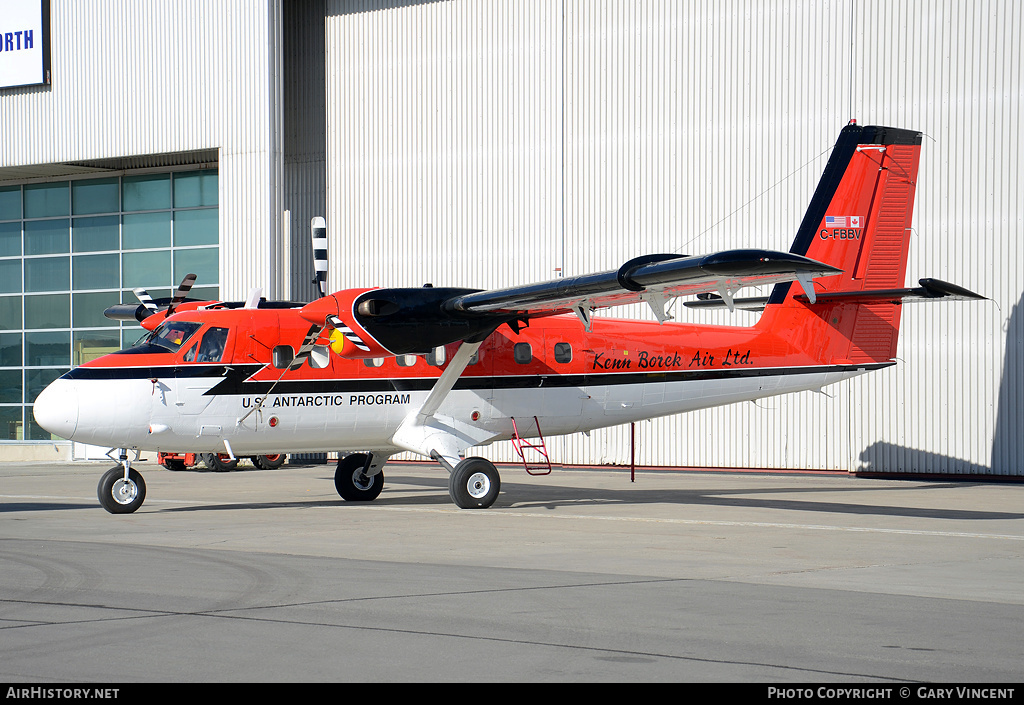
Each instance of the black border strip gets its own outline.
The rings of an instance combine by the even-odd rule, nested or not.
[[[186,366],[110,368],[82,367],[71,370],[63,378],[81,380],[147,379],[178,377],[220,379],[204,395],[238,395],[265,394],[273,386],[276,395],[357,392],[430,391],[437,382],[437,378],[359,378],[312,380],[282,380],[275,386],[273,380],[254,381],[249,378],[264,366],[258,365],[224,366]],[[619,385],[816,374],[832,372],[871,371],[891,366],[896,362],[889,361],[880,363],[735,369],[721,368],[698,370],[663,370],[623,373],[493,376],[461,377],[453,388],[461,390],[486,390],[576,388]]]

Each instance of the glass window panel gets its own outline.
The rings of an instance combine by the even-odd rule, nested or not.
[[[187,298],[204,301],[220,301],[220,296],[219,287],[215,286],[210,287],[192,287]]]
[[[178,247],[201,245],[219,245],[219,238],[218,209],[203,209],[191,211],[177,211],[174,215],[174,245]]]
[[[72,289],[116,289],[120,287],[119,257],[117,253],[97,255],[81,255],[73,257],[72,270]]]
[[[121,348],[124,349],[132,346],[144,336],[148,335],[150,331],[144,329],[140,326],[124,327],[121,332]]]
[[[169,209],[171,205],[170,174],[149,174],[145,175],[124,177],[122,181],[122,205],[124,211],[148,210]]]
[[[187,273],[193,273],[197,275],[197,283],[210,284],[219,281],[218,258],[218,248],[205,248],[192,250],[178,250],[174,252],[174,281],[179,282]]]
[[[83,331],[74,333],[72,349],[72,365],[79,365],[120,349],[120,330],[115,329],[107,331]]]
[[[22,260],[17,259],[13,260],[0,260],[0,293],[20,293],[22,290],[22,278],[21,271]]]
[[[69,215],[69,182],[60,182],[58,183],[32,184],[24,186],[24,218],[33,218]]]
[[[26,370],[26,401],[32,404],[45,387],[68,371],[68,368],[49,368],[47,369],[30,369]]]
[[[171,254],[170,250],[151,252],[132,252],[122,254],[123,278],[123,286],[130,288],[143,287],[165,287],[170,285],[171,259]]]
[[[22,296],[0,296],[0,330],[22,329]]]
[[[0,367],[22,366],[22,333],[0,333]]]
[[[171,211],[149,213],[127,214],[123,216],[122,238],[123,248],[127,250],[163,247],[171,247]]]
[[[22,403],[22,369],[15,370],[0,370],[0,403]]]
[[[70,365],[70,331],[46,331],[44,332],[29,332],[25,334],[26,344],[26,365],[46,367]]]
[[[22,406],[7,406],[5,407],[0,407],[0,441],[7,440],[23,440],[22,417]]]
[[[71,183],[72,199],[72,213],[77,215],[99,213],[115,213],[119,211],[118,180],[115,176],[115,178],[75,181]]]
[[[25,290],[30,292],[65,290],[70,289],[70,257],[63,257],[33,258],[25,260]]]
[[[107,308],[120,303],[120,292],[78,293],[72,295],[72,327],[78,328],[91,327],[111,327],[116,326],[117,322],[106,318],[102,312]],[[139,303],[132,297],[132,303]]]
[[[49,220],[29,222],[25,222],[25,255],[39,255],[69,252],[69,231],[70,221],[66,219]]]
[[[7,223],[0,223],[0,257],[17,256],[21,256],[21,221]]]
[[[72,251],[77,252],[87,252],[119,249],[119,219],[117,215],[86,218],[74,218],[72,226]]]
[[[45,294],[43,295],[31,295],[25,297],[25,327],[34,329],[51,328],[66,328],[70,326],[70,294]]]
[[[17,219],[21,219],[21,186],[11,186],[0,188],[0,221]],[[0,434],[2,434],[2,429],[0,429]]]
[[[214,170],[201,171],[175,174],[173,180],[174,204],[175,208],[182,208],[218,205],[218,172]]]

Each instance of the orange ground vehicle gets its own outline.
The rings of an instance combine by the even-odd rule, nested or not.
[[[232,459],[225,454],[201,453],[166,453],[160,452],[158,456],[158,462],[169,470],[180,471],[194,467],[200,463],[204,464],[208,469],[219,472],[224,472],[234,470],[238,463],[238,459]],[[274,469],[282,466],[287,458],[286,454],[255,455],[250,458],[255,466],[260,469]]]

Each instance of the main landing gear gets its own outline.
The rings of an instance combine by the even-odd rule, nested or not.
[[[449,493],[456,506],[465,509],[480,509],[490,507],[499,496],[501,483],[499,474],[493,463],[481,457],[469,457],[461,461],[453,467],[445,462],[440,463],[450,471],[449,484]],[[366,502],[376,499],[384,487],[384,474],[382,470],[387,458],[380,453],[353,453],[339,459],[335,475],[335,486],[340,496],[347,501]]]
[[[452,469],[449,479],[449,493],[454,503],[462,509],[489,508],[496,499],[500,491],[500,476],[494,464],[484,458],[476,457],[469,457],[461,461]]]
[[[119,464],[107,471],[102,477],[98,485],[97,492],[100,504],[107,511],[113,514],[123,514],[135,512],[143,503],[146,493],[146,486],[141,474],[132,468],[126,449],[120,449]],[[139,453],[135,452],[138,460]]]
[[[335,476],[335,486],[340,496],[347,501],[371,501],[377,498],[383,489],[384,481],[383,467],[384,463],[373,453],[354,453],[339,459]]]

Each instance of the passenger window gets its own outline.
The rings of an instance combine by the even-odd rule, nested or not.
[[[563,342],[554,344],[554,353],[555,361],[559,363],[569,363],[572,359],[572,351],[571,344]]]
[[[383,358],[364,358],[364,365],[368,367],[375,368],[382,367],[384,360]]]
[[[521,364],[529,364],[532,360],[532,349],[529,343],[521,342],[523,343],[516,343],[513,350],[515,362]]]
[[[410,367],[414,365],[416,361],[417,356],[413,355],[400,355],[396,357],[397,365],[404,367]]]
[[[446,360],[446,352],[444,346],[440,346],[435,348],[425,356],[426,362],[430,365],[438,367],[443,366]]]
[[[225,328],[210,328],[204,335],[198,347],[198,351],[196,355],[196,362],[220,362],[223,356],[225,345],[228,335],[229,329]]]
[[[474,352],[469,361],[467,365],[474,365],[478,364],[479,360],[479,350]]]

